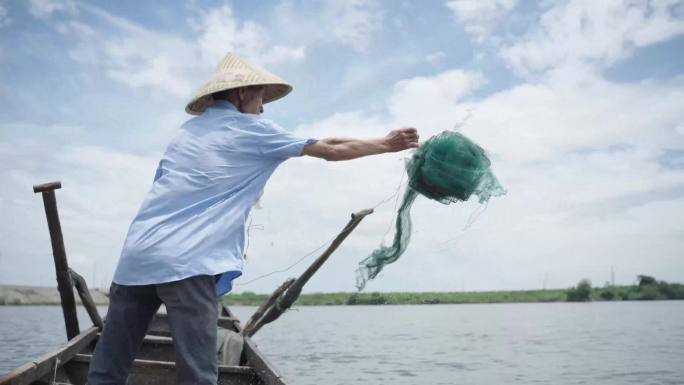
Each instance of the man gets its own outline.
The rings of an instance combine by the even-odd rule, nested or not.
[[[154,182],[128,232],[110,290],[110,303],[105,326],[93,356],[88,377],[89,385],[125,384],[129,371],[152,318],[162,303],[165,305],[175,346],[178,384],[217,384],[217,336],[218,298],[232,289],[232,280],[241,275],[245,240],[245,222],[252,207],[257,201],[269,177],[282,162],[291,157],[306,155],[333,161],[345,160],[417,147],[418,135],[415,129],[409,128],[391,131],[386,137],[371,140],[330,138],[320,140],[300,138],[258,115],[263,111],[262,105],[285,96],[293,88],[276,76],[247,62],[229,53],[218,66],[213,77],[187,106],[186,111],[197,116],[183,124],[180,134],[170,143],[156,171]]]

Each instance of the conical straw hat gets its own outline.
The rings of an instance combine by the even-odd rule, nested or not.
[[[292,86],[277,76],[265,70],[255,66],[240,58],[232,53],[228,53],[217,67],[214,72],[212,79],[200,88],[193,99],[188,103],[185,110],[188,114],[198,115],[202,114],[214,102],[211,94],[222,91],[248,86],[261,85],[265,86],[263,101],[264,104],[276,100],[285,96],[292,90]]]

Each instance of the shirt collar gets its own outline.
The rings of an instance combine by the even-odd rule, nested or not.
[[[220,100],[215,100],[213,104],[209,107],[211,108],[220,109],[225,109],[237,111],[237,109],[230,101],[223,99],[218,99]]]

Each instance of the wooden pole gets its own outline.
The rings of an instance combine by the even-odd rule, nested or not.
[[[70,274],[76,288],[78,292],[82,302],[92,321],[94,325],[98,327],[101,332],[104,326],[94,301],[91,296],[86,283],[86,280],[72,269],[69,269]]]
[[[255,327],[260,320],[263,323],[267,322],[261,320],[265,312],[279,299],[283,292],[289,288],[295,281],[295,278],[290,278],[283,283],[280,287],[276,289],[268,299],[262,303],[254,314],[250,318],[243,329],[242,334],[249,336],[253,335],[256,332]]]
[[[267,306],[261,305],[267,310],[258,309],[264,313],[260,318],[254,320],[250,319],[249,329],[243,330],[244,334],[250,337],[254,335],[263,326],[275,320],[296,301],[300,294],[303,287],[347,237],[367,215],[373,213],[373,209],[365,209],[351,215],[351,219],[330,245],[307,269],[301,276],[291,283],[287,281],[269,298]],[[283,286],[287,286],[287,290],[281,295]],[[276,297],[278,301],[273,298]],[[277,306],[272,305],[277,304]]]
[[[76,306],[71,277],[69,271],[58,213],[54,189],[61,189],[61,182],[52,182],[33,186],[34,193],[42,193],[53,252],[57,281],[65,323],[67,336],[69,340],[77,336],[80,332],[76,310]]]

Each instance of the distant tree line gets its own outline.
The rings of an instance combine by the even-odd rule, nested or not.
[[[684,285],[662,281],[658,281],[654,277],[646,275],[637,275],[637,284],[630,286],[612,286],[607,284],[602,288],[592,288],[591,282],[587,279],[583,279],[578,283],[576,287],[569,288],[566,292],[566,300],[570,302],[584,302],[596,300],[610,301],[631,300],[669,300],[684,299]]]
[[[567,289],[470,292],[372,292],[350,293],[346,292],[330,293],[312,293],[302,294],[296,302],[297,306],[320,305],[395,305],[418,304],[457,304],[480,303],[513,303],[606,301],[684,299],[684,285],[667,283],[646,275],[638,275],[636,284],[629,286],[613,286],[608,284],[600,288],[594,288],[589,280],[583,279],[574,287]],[[233,305],[259,305],[268,298],[269,294],[258,294],[248,291],[237,294],[231,294],[223,298],[223,302]]]

